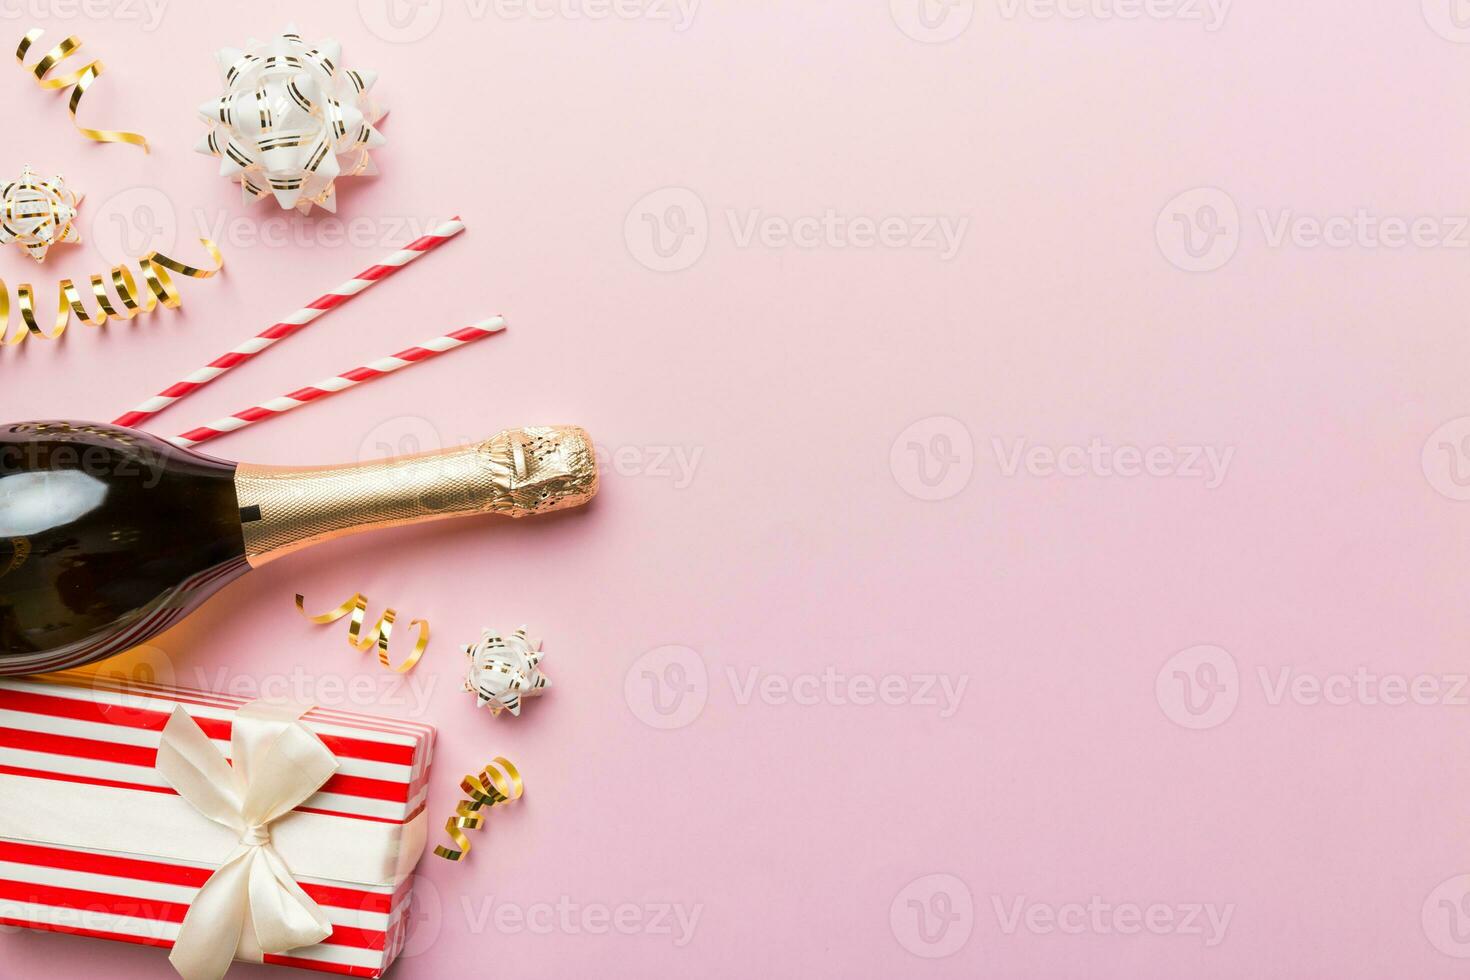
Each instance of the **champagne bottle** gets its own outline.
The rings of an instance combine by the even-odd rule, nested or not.
[[[179,448],[140,431],[84,422],[40,421],[0,425],[0,675],[37,673],[79,666],[125,651],[166,630],[239,575],[300,548],[352,532],[480,513],[519,517],[579,506],[596,494],[598,478],[591,440],[580,427],[544,427],[508,430],[476,445],[358,465],[298,468],[236,464]]]

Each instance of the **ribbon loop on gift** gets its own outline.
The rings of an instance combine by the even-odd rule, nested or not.
[[[184,980],[219,980],[235,958],[259,962],[265,956],[320,942],[332,934],[332,926],[320,908],[301,888],[271,843],[270,824],[312,796],[338,768],[337,760],[316,735],[299,722],[308,707],[257,700],[239,709],[232,724],[231,762],[226,759],[181,705],[175,708],[163,732],[155,766],[163,777],[198,813],[238,834],[240,842],[198,892],[182,923],[169,960]]]

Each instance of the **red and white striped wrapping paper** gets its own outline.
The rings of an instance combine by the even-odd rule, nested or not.
[[[328,877],[296,877],[304,890],[320,905],[335,928],[324,943],[265,958],[265,962],[357,977],[380,978],[402,949],[410,899],[409,872],[423,846],[427,784],[434,737],[433,727],[316,707],[301,719],[339,760],[339,771],[296,811],[343,821],[344,834],[368,821],[401,841],[404,853],[397,880],[370,887]],[[180,704],[228,757],[232,715],[248,700],[156,685],[121,685],[100,679],[0,678],[0,808],[21,795],[31,798],[54,785],[59,795],[75,793],[78,786],[177,796],[153,767],[162,732],[173,708]],[[90,846],[86,843],[0,835],[0,923],[159,947],[170,948],[191,901],[215,868],[205,863]],[[91,818],[105,823],[107,812],[96,812]]]

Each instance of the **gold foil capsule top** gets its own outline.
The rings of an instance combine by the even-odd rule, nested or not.
[[[512,517],[520,517],[580,506],[591,500],[598,490],[598,474],[591,437],[581,427],[536,427],[504,431],[479,446],[505,489],[504,497],[488,508]]]

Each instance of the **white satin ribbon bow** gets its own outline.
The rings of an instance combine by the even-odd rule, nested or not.
[[[309,707],[255,700],[241,708],[233,718],[231,745],[232,766],[181,706],[176,706],[164,730],[155,766],[164,778],[198,813],[238,834],[240,842],[198,892],[181,925],[169,960],[184,980],[220,980],[235,957],[260,963],[265,953],[280,953],[323,941],[333,928],[317,904],[302,890],[271,843],[270,824],[315,793],[338,768],[337,760],[318,737],[298,721]]]

